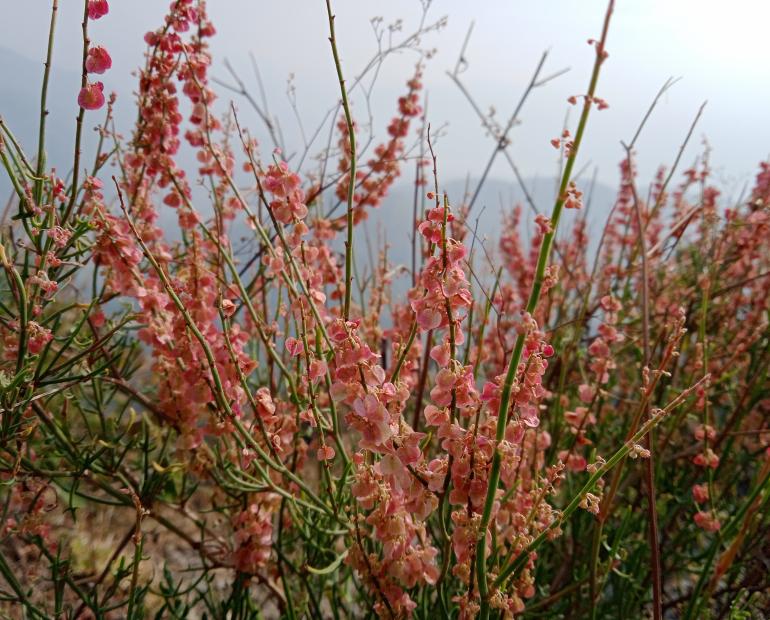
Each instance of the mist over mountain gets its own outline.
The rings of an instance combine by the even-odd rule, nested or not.
[[[411,269],[413,220],[415,193],[411,168],[406,167],[403,176],[397,180],[379,208],[368,210],[369,217],[355,232],[357,263],[362,278],[371,273],[370,264],[376,260],[380,251],[387,243],[389,263]],[[0,63],[4,67],[5,85],[0,91],[0,112],[30,159],[36,155],[39,117],[40,86],[43,73],[43,65],[0,46]],[[532,231],[533,213],[524,192],[512,172],[509,178],[494,176],[487,178],[476,199],[468,224],[470,230],[467,242],[471,243],[475,232],[480,264],[479,274],[489,273],[491,269],[485,256],[496,261],[499,232],[504,216],[517,204],[523,205],[521,237],[528,239]],[[49,166],[56,166],[59,175],[68,175],[72,159],[77,105],[75,99],[80,77],[76,72],[58,67],[54,59],[49,86],[48,103],[48,131],[46,148]],[[588,172],[576,180],[586,199],[590,196],[589,230],[597,233],[589,235],[595,244],[617,191],[602,182],[593,182]],[[540,212],[550,213],[556,194],[556,176],[523,178],[529,197]],[[476,177],[443,179],[439,162],[439,186],[455,209],[468,202],[478,183]],[[104,118],[100,115],[86,115],[84,130],[84,160],[89,168],[96,141],[92,133],[94,126]],[[159,203],[159,223],[171,240],[179,238],[176,211]],[[128,114],[132,107],[124,96],[116,110],[116,125],[126,131],[132,120]],[[210,216],[210,203],[202,188],[193,186],[194,201],[203,218]],[[3,176],[0,180],[0,195],[4,204],[12,188]],[[194,168],[195,160],[184,149],[180,156],[180,164]],[[430,202],[423,197],[428,188],[421,188],[417,195],[418,211]],[[568,230],[575,213],[564,212],[562,230]],[[398,278],[394,284],[396,293],[408,285],[407,278]],[[327,209],[337,200],[331,191],[326,198]],[[244,225],[240,239],[246,241],[251,235]],[[247,186],[251,181],[244,175],[238,179]],[[338,206],[336,215],[344,213],[344,204]],[[107,196],[114,194],[107,186]]]
[[[44,70],[43,63],[34,61],[0,46],[0,66],[4,67],[4,85],[0,92],[0,113],[30,159],[34,158],[37,146],[41,84]],[[48,132],[46,147],[49,166],[56,166],[60,175],[69,174],[69,169],[61,169],[61,165],[71,166],[77,108],[75,97],[81,78],[76,72],[58,66],[54,55],[50,77],[47,108],[48,112],[47,124],[53,131]],[[359,247],[365,248],[367,231],[372,240],[388,240],[391,262],[411,265],[411,235],[414,198],[414,189],[408,172],[396,182],[381,208],[369,210],[369,218],[360,233]],[[493,177],[486,180],[474,205],[470,226],[475,228],[478,217],[478,240],[484,240],[489,249],[496,247],[496,239],[503,213],[518,203],[523,204],[525,216],[531,211],[520,186],[511,173],[510,179]],[[540,211],[547,212],[551,207],[556,193],[554,177],[524,178],[529,195]],[[446,191],[453,206],[460,206],[476,188],[477,179],[449,179],[444,183],[439,169],[440,191]],[[597,181],[593,190],[592,220],[599,220],[613,202],[615,190]],[[87,115],[84,127],[84,156],[86,163],[92,158],[95,141],[91,132],[96,123],[102,120],[101,115]],[[125,96],[116,107],[116,125],[125,129],[129,126],[131,106]],[[174,210],[163,206],[161,210],[161,225],[172,233],[176,230],[176,216]],[[4,176],[0,182],[0,194],[4,203],[11,189]],[[585,175],[577,182],[587,196],[591,179]],[[125,76],[124,92],[134,80],[133,76]],[[522,217],[523,225],[531,221],[532,217]],[[565,213],[566,224],[573,214]]]
[[[0,47],[0,66],[2,70],[2,86],[0,90],[0,114],[6,126],[14,135],[30,163],[36,159],[40,116],[41,87],[44,73],[44,60],[37,62],[6,48]],[[80,85],[80,76],[75,72],[59,66],[54,55],[50,73],[47,99],[46,140],[47,168],[55,167],[60,176],[67,175],[72,164],[76,121],[78,110],[76,98]],[[84,129],[84,153],[86,162],[90,161],[88,157],[93,155],[95,140],[91,140],[91,131],[96,118],[87,119]],[[0,175],[0,201],[4,205],[10,195],[11,185],[6,175]]]
[[[387,242],[389,263],[411,268],[413,217],[415,195],[411,170],[406,171],[396,182],[380,207],[368,210],[369,219],[354,232],[361,278]],[[5,85],[0,91],[0,113],[31,161],[36,154],[43,65],[0,46],[0,63],[4,68]],[[517,204],[522,204],[522,237],[528,240],[532,228],[533,214],[524,192],[512,173],[509,178],[494,176],[487,178],[478,195],[468,222],[470,244],[475,230],[477,248],[484,245],[484,253],[495,261],[500,227],[504,216]],[[57,66],[54,55],[48,94],[48,128],[55,128],[47,134],[46,148],[48,165],[57,167],[58,175],[69,175],[72,158],[77,108],[75,97],[81,80],[77,72]],[[588,172],[578,179],[578,186],[591,201],[589,229],[599,232],[589,235],[595,243],[615,196],[615,190],[602,182],[593,183]],[[549,213],[556,194],[556,180],[553,175],[523,179],[528,195],[539,211]],[[469,200],[477,185],[477,179],[472,177],[443,179],[439,163],[439,190],[447,193],[451,205],[456,208]],[[130,116],[131,106],[125,95],[135,78],[124,75],[123,95],[116,108],[116,125],[125,131],[133,120]],[[87,115],[84,127],[84,160],[89,168],[96,141],[91,131],[103,119],[102,115]],[[159,222],[171,240],[179,238],[176,211],[160,204]],[[196,206],[204,218],[209,216],[210,203],[201,188],[193,187]],[[4,176],[0,181],[0,195],[4,204],[12,191],[8,181]],[[180,164],[195,167],[194,159],[184,150],[180,155]],[[562,230],[567,230],[575,213],[565,212]],[[427,188],[418,191],[419,206],[427,204],[423,196]],[[406,278],[395,283],[397,290],[406,285]],[[335,199],[331,191],[325,202],[332,205]],[[483,271],[491,270],[485,257]],[[344,212],[344,205],[339,205],[338,214]],[[248,184],[246,176],[238,181]],[[243,240],[249,236],[245,227]],[[107,188],[107,196],[113,193]]]
[[[521,232],[523,239],[529,239],[532,231],[534,214],[519,183],[515,179],[487,178],[474,205],[467,224],[470,230],[467,241],[470,245],[475,230],[477,247],[481,243],[491,258],[497,254],[499,232],[505,215],[517,204],[522,205]],[[378,240],[388,242],[388,256],[391,263],[411,266],[414,194],[412,184],[402,181],[388,196],[380,208],[369,210],[369,217],[357,238],[358,248],[363,249],[367,247],[365,237],[367,231],[372,241]],[[597,244],[603,225],[615,199],[616,190],[600,182],[592,183],[590,178],[578,179],[577,185],[587,198],[590,193],[591,203],[588,219],[590,240]],[[550,214],[557,193],[555,177],[523,179],[529,196],[539,212]],[[446,192],[455,210],[475,191],[476,179],[451,179],[444,183],[439,179],[440,191]],[[564,211],[560,230],[568,231],[577,214],[572,211]],[[482,265],[487,261],[479,259]]]
[[[44,72],[43,61],[35,62],[11,50],[0,47],[0,66],[2,66],[3,82],[0,91],[0,115],[19,141],[28,157],[32,158],[36,152],[40,113],[41,86]],[[47,124],[52,129],[47,137],[48,162],[71,161],[72,145],[74,140],[75,122],[78,111],[76,96],[80,83],[80,76],[75,72],[58,66],[54,56],[49,80],[47,104],[48,113]],[[72,127],[71,135],[65,135],[61,128]]]

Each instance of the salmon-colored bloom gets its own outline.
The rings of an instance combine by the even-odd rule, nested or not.
[[[88,17],[93,20],[99,19],[105,15],[109,12],[109,5],[107,0],[89,0],[88,5]]]
[[[318,449],[317,455],[319,460],[329,460],[333,459],[335,455],[335,451],[333,447],[329,445],[324,445]]]
[[[717,532],[721,527],[721,523],[711,512],[705,511],[700,511],[695,514],[694,519],[697,526],[708,532]]]
[[[692,491],[693,499],[698,503],[703,503],[709,500],[709,490],[707,484],[697,484],[692,486]]]
[[[89,49],[85,64],[86,70],[90,73],[102,74],[112,67],[112,61],[110,55],[104,47],[100,46],[96,46]]]
[[[96,82],[94,83],[90,83],[80,90],[78,97],[78,105],[82,108],[88,110],[96,110],[100,108],[104,105],[105,100],[103,92],[103,82]]]

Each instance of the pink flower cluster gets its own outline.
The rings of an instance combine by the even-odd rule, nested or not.
[[[220,288],[214,269],[218,250],[215,239],[204,238],[199,230],[190,230],[200,220],[189,204],[191,193],[184,174],[174,162],[182,120],[173,77],[183,82],[182,90],[194,104],[211,102],[213,95],[207,88],[206,70],[210,62],[204,39],[215,32],[205,16],[205,5],[187,0],[177,0],[171,4],[166,27],[148,34],[146,39],[153,49],[147,54],[147,65],[141,74],[139,91],[140,119],[132,146],[123,157],[127,177],[123,187],[137,231],[155,259],[171,278],[173,290],[186,306],[188,313],[215,353],[218,373],[233,410],[239,416],[245,399],[238,370],[247,377],[256,365],[242,350],[249,336],[236,322],[231,325],[226,339],[218,318]],[[95,251],[98,262],[105,268],[109,290],[135,299],[144,325],[138,336],[152,348],[156,373],[164,378],[159,387],[160,408],[179,429],[188,448],[198,446],[206,432],[221,432],[224,428],[219,420],[202,423],[211,416],[207,404],[214,401],[213,380],[202,346],[191,336],[185,319],[177,309],[160,277],[152,267],[142,261],[142,254],[125,219],[111,216],[104,205],[99,182],[90,178],[86,183],[86,208],[95,214],[100,233]],[[153,191],[158,188],[167,190],[164,204],[177,208],[180,227],[189,230],[189,247],[193,248],[188,259],[175,267],[174,250],[162,242],[163,234],[156,224],[158,214],[153,201]],[[219,123],[207,114],[208,124],[194,114],[186,137],[191,145],[204,151],[203,134],[218,129]],[[210,171],[213,176],[226,177],[228,168],[214,166]],[[194,25],[195,34],[188,43],[182,37]],[[227,291],[227,297],[236,297],[237,291]]]
[[[382,558],[370,557],[361,547],[355,547],[348,559],[374,592],[382,598],[377,604],[379,611],[385,612],[384,601],[398,613],[407,613],[415,606],[405,589],[413,587],[417,583],[435,583],[438,573],[434,560],[438,552],[432,546],[421,542],[426,539],[423,521],[438,505],[434,487],[425,479],[426,469],[420,443],[426,435],[413,431],[401,416],[409,391],[402,385],[396,385],[386,380],[385,372],[378,362],[378,358],[356,333],[360,322],[337,319],[328,326],[334,349],[332,397],[351,406],[345,421],[361,435],[357,446],[363,451],[354,455],[357,479],[351,491],[361,507],[372,512],[356,527],[370,526],[374,536],[383,546]],[[366,451],[383,456],[374,466],[367,463]]]
[[[96,82],[86,82],[79,92],[78,99],[78,105],[82,108],[88,110],[97,110],[105,104],[105,98],[103,93],[104,85],[100,80]],[[112,67],[112,60],[107,50],[102,45],[88,48],[83,70],[90,74],[102,74]],[[109,6],[107,0],[88,0],[88,18],[92,20],[98,20],[109,12]]]
[[[387,128],[390,140],[374,147],[374,157],[369,159],[365,168],[356,170],[354,201],[354,219],[356,223],[366,218],[366,207],[379,207],[393,183],[400,174],[400,165],[406,146],[403,139],[408,135],[411,120],[423,113],[419,101],[419,93],[422,88],[422,68],[418,65],[415,74],[407,83],[408,92],[398,100],[398,115],[393,118]],[[338,143],[341,154],[338,169],[342,175],[336,187],[336,195],[340,201],[347,201],[349,183],[350,155],[347,121],[343,117],[337,124],[340,135]]]
[[[233,554],[235,568],[240,572],[249,575],[256,575],[271,557],[273,529],[272,525],[274,512],[280,500],[275,494],[260,494],[259,499],[250,504],[247,508],[234,516],[233,520],[234,538],[236,547]]]
[[[466,250],[462,244],[451,238],[446,237],[445,219],[451,221],[451,215],[445,213],[445,207],[438,206],[428,212],[426,220],[419,225],[418,231],[431,245],[440,246],[440,254],[428,257],[419,278],[419,286],[412,289],[409,294],[410,305],[415,313],[417,322],[424,331],[449,327],[453,322],[456,326],[463,319],[470,306],[472,301],[463,267]],[[446,340],[443,352],[435,351],[431,355],[446,360],[449,344]],[[455,336],[455,345],[462,345],[462,332],[457,330]]]
[[[623,341],[623,335],[616,329],[617,313],[622,307],[619,301],[611,296],[605,296],[599,301],[604,314],[604,320],[598,329],[599,333],[588,348],[588,352],[591,356],[589,366],[590,370],[594,373],[595,380],[598,385],[604,385],[609,381],[611,372],[616,366],[610,346]]]
[[[264,188],[273,195],[274,199],[269,206],[278,221],[284,224],[289,224],[295,221],[304,219],[308,215],[308,210],[305,204],[305,195],[301,185],[301,178],[295,173],[290,171],[287,163],[283,161],[277,164],[270,165],[264,177]]]

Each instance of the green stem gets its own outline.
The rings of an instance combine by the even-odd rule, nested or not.
[[[603,476],[625,458],[634,446],[665,418],[666,414],[679,405],[693,392],[708,379],[708,375],[675,398],[665,409],[653,412],[648,420],[629,441],[625,442],[623,446],[613,454],[613,456],[594,472],[586,483],[557,518],[536,537],[507,567],[503,569],[493,583],[493,587],[498,587],[521,568],[527,561],[532,553],[547,539],[549,532],[562,526],[571,516],[579,506],[584,497],[592,490]]]
[[[54,38],[56,20],[58,9],[58,0],[53,0],[52,7],[45,67],[41,92],[39,129],[34,198],[39,205],[42,194],[42,175],[44,171],[46,162],[45,149],[45,131],[48,112],[46,108]]]
[[[207,341],[193,320],[185,306],[174,290],[167,275],[145,244],[127,210],[117,180],[113,177],[121,207],[127,222],[144,255],[150,263],[157,274],[166,292],[179,312],[193,335],[200,345],[204,353],[214,386],[213,394],[217,403],[228,419],[232,421],[251,448],[255,449],[268,465],[286,475],[302,489],[325,512],[334,518],[338,518],[324,502],[314,494],[304,482],[285,468],[274,463],[254,439],[234,413],[231,408],[218,370],[215,358]]]
[[[611,15],[613,10],[614,0],[610,0],[605,16],[601,39],[596,46],[596,57],[587,94],[572,146],[563,173],[557,198],[551,216],[551,230],[544,235],[538,258],[535,276],[526,309],[529,314],[534,314],[540,298],[546,269],[566,197],[566,192],[586,126],[602,63],[605,58],[604,50]],[[479,531],[480,535],[477,545],[476,556],[476,569],[481,600],[480,618],[485,619],[489,617],[489,590],[487,579],[486,537],[500,480],[501,458],[500,450],[496,447],[492,462],[487,493]],[[496,433],[496,440],[498,445],[504,438],[508,420],[511,392],[521,359],[526,333],[521,332],[518,336],[509,363],[502,390]]]
[[[70,199],[62,216],[61,221],[62,226],[66,223],[70,216],[75,204],[78,193],[79,169],[80,166],[82,131],[85,109],[80,106],[76,122],[76,129],[71,192]],[[84,0],[84,7],[83,20],[81,25],[82,31],[83,44],[81,76],[81,90],[87,86],[87,73],[86,64],[90,42],[88,38],[88,0]]]
[[[349,177],[347,197],[347,238],[345,246],[345,292],[343,314],[346,321],[349,317],[352,286],[353,227],[353,206],[355,185],[356,163],[356,143],[353,122],[336,42],[334,23],[335,17],[332,13],[330,0],[326,0],[327,13],[329,22],[330,35],[329,39],[331,46],[340,87],[342,103],[347,127],[350,150],[350,156]]]
[[[127,619],[131,620],[135,617],[138,617],[138,613],[135,609],[136,601],[136,592],[138,585],[139,569],[141,561],[143,542],[143,538],[141,530],[141,515],[137,516],[136,530],[134,536],[135,549],[133,561],[132,575],[128,597]]]
[[[706,584],[712,563],[722,543],[734,535],[741,522],[752,505],[759,495],[770,483],[770,472],[768,472],[753,490],[739,510],[725,527],[721,529],[714,539],[707,555],[702,565],[700,575],[692,594],[687,608],[682,617],[685,620],[701,617],[699,614],[703,601],[701,594]],[[765,504],[770,498],[770,494],[765,499]]]

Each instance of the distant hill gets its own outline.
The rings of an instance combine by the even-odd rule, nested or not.
[[[44,70],[43,60],[36,62],[0,46],[0,62],[3,78],[0,88],[0,113],[23,147],[30,158],[34,156],[37,144],[41,88]],[[48,133],[48,159],[52,162],[62,162],[71,161],[72,146],[78,109],[76,99],[80,83],[80,76],[75,72],[58,68],[54,57],[52,70],[50,75],[47,105],[49,112],[47,123],[53,130]]]
[[[0,46],[0,64],[3,68],[3,84],[0,90],[0,113],[21,143],[30,159],[34,157],[37,144],[40,90],[44,67],[42,62],[35,62]],[[386,238],[390,246],[390,262],[407,265],[411,264],[411,249],[413,189],[407,174],[396,183],[380,208],[371,210],[365,229],[357,233],[357,246],[361,251],[361,261],[366,255],[365,230],[369,231],[371,239],[376,242],[378,234]],[[49,165],[59,165],[59,174],[65,174],[71,164],[77,107],[76,100],[80,77],[77,73],[56,67],[55,58],[49,86],[48,106],[49,112],[47,146]],[[496,239],[503,211],[510,210],[516,203],[522,203],[524,211],[523,226],[531,226],[532,218],[521,188],[511,174],[511,179],[489,178],[476,201],[469,225],[472,229],[478,216],[478,237],[487,240],[487,250],[496,250]],[[555,193],[555,180],[551,177],[524,180],[530,194],[541,212],[550,212]],[[614,200],[616,190],[598,182],[593,189],[591,220],[598,230]],[[463,202],[466,192],[475,190],[475,180],[451,179],[441,183],[441,190],[447,192],[453,205],[457,206]],[[160,222],[176,233],[174,211],[163,206]],[[4,203],[11,189],[4,175],[0,175],[0,201]],[[86,161],[90,162],[90,153],[95,141],[88,132],[85,142]],[[119,106],[118,123],[123,117],[128,123],[131,106]],[[85,128],[87,132],[101,119],[101,115],[90,115]],[[590,178],[584,178],[578,183],[587,195]],[[565,213],[565,220],[569,221],[573,214]]]
[[[487,251],[496,252],[498,235],[503,214],[510,211],[517,204],[522,204],[522,234],[526,239],[533,226],[533,214],[525,199],[524,192],[514,178],[509,181],[498,178],[489,178],[484,185],[469,217],[468,228],[474,229],[478,217],[477,242],[484,239]],[[396,186],[380,208],[371,210],[367,225],[371,238],[376,240],[378,231],[386,237],[391,247],[389,253],[392,262],[410,265],[413,203],[413,189],[405,181]],[[596,233],[591,235],[593,242],[597,243],[602,227],[616,196],[616,190],[597,181],[593,188],[591,209],[589,217],[589,229]],[[524,179],[529,194],[540,212],[549,214],[552,208],[556,192],[554,177],[535,179]],[[462,204],[468,185],[472,193],[476,182],[454,179],[440,185],[441,190],[447,192],[451,204],[455,206]],[[590,179],[578,180],[578,185],[586,197],[589,192]],[[561,222],[567,225],[576,214],[566,211]]]

